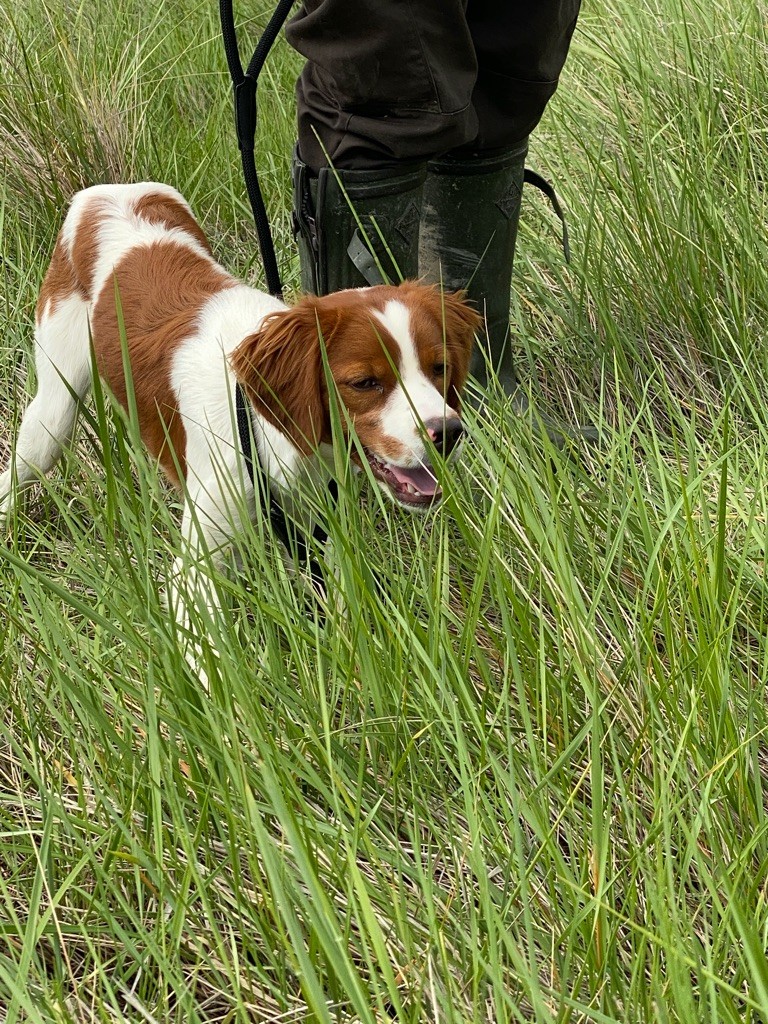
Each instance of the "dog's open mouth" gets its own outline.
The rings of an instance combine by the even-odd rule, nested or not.
[[[424,466],[402,467],[380,460],[369,451],[365,452],[375,478],[386,485],[396,501],[403,505],[417,507],[425,507],[441,501],[442,491],[433,473]]]

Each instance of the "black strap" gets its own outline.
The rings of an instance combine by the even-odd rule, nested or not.
[[[244,73],[240,59],[231,0],[220,0],[220,16],[226,57],[233,85],[236,130],[247,191],[256,226],[268,290],[273,297],[282,298],[283,292],[269,222],[257,175],[255,159],[255,137],[257,122],[257,110],[256,95],[258,78],[268,54],[295,0],[280,0],[258,44],[252,59]]]
[[[383,276],[379,263],[369,247],[363,240],[358,227],[354,233],[347,249],[347,254],[352,262],[369,286],[374,286],[388,283]]]
[[[562,226],[562,244],[566,262],[570,263],[571,255],[568,232],[564,214],[553,186],[544,178],[526,166],[524,170],[524,182],[532,185],[541,191],[549,200],[555,213],[558,217]]]
[[[256,499],[260,504],[263,515],[269,519],[273,531],[288,551],[296,557],[299,563],[307,565],[315,591],[322,596],[326,591],[323,571],[316,559],[310,556],[306,539],[294,523],[289,523],[284,511],[276,499],[270,487],[265,470],[258,456],[254,458],[252,443],[252,426],[248,402],[243,389],[238,381],[235,390],[235,408],[238,433],[243,456]],[[327,532],[319,523],[315,523],[312,533],[314,542],[322,547],[328,537]],[[336,481],[332,479],[327,486],[333,501],[337,500],[338,490]]]
[[[269,221],[259,184],[255,161],[255,138],[257,123],[256,91],[259,76],[269,52],[293,5],[294,0],[280,0],[264,32],[259,40],[253,56],[244,73],[240,59],[231,0],[220,0],[220,15],[226,58],[233,85],[236,130],[247,190],[256,226],[269,294],[282,300],[283,293]],[[248,402],[239,381],[235,390],[235,406],[238,432],[242,453],[256,497],[274,532],[289,552],[293,553],[300,563],[307,564],[315,591],[321,595],[325,592],[323,571],[315,558],[310,557],[306,539],[294,523],[289,523],[284,511],[273,494],[260,459],[254,456],[252,445],[252,427]],[[322,546],[327,539],[327,532],[316,522],[311,533],[315,542]],[[335,501],[339,495],[335,479],[328,484],[329,495]]]

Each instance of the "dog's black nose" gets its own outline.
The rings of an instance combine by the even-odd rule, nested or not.
[[[455,416],[445,419],[425,421],[425,426],[430,437],[437,450],[445,457],[451,454],[461,440],[464,431],[461,420]]]

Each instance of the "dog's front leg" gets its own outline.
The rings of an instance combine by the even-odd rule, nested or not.
[[[183,554],[174,560],[172,579],[169,588],[169,607],[179,630],[186,660],[207,690],[208,674],[204,668],[206,649],[215,660],[219,656],[214,636],[220,627],[221,604],[213,576],[224,568],[234,528],[224,516],[219,505],[211,501],[209,492],[201,492],[188,496],[182,521]]]
[[[209,675],[204,666],[206,645],[213,659],[219,656],[210,626],[220,611],[220,602],[207,567],[201,569],[193,553],[188,552],[174,559],[173,573],[168,592],[168,607],[175,620],[185,659],[207,691],[209,684]]]

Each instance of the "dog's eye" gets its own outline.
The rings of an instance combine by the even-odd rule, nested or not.
[[[437,377],[441,377],[445,376],[447,371],[447,367],[445,363],[436,363],[433,368],[433,376]]]
[[[371,377],[349,382],[349,386],[358,391],[366,391],[378,389],[381,389],[381,382],[376,378]]]

